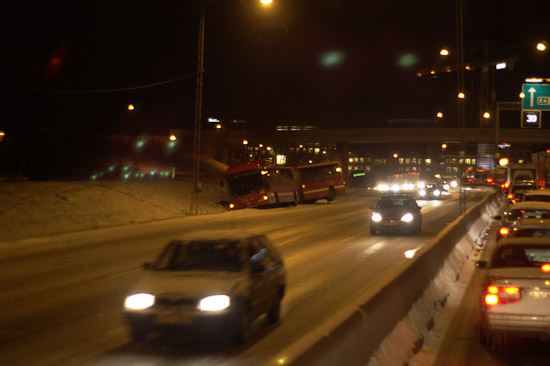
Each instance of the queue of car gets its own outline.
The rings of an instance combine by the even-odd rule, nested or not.
[[[502,216],[493,217],[501,222],[497,234],[497,244],[489,260],[476,262],[477,267],[486,269],[480,295],[481,325],[481,342],[494,348],[506,346],[509,338],[514,336],[545,339],[550,338],[550,190],[538,189],[524,185],[510,196],[506,210]]]

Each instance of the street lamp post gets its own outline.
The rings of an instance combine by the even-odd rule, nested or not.
[[[199,26],[198,47],[195,102],[193,140],[193,150],[191,200],[189,215],[199,215],[199,195],[201,190],[200,173],[201,130],[202,110],[203,83],[204,73],[204,54],[205,32],[205,7],[207,0],[200,0],[200,15]],[[259,0],[262,5],[266,7],[272,5],[273,0]]]

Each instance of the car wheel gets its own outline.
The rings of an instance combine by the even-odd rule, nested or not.
[[[277,295],[271,307],[268,311],[267,313],[268,321],[271,323],[276,323],[278,322],[280,318],[281,306],[281,298]]]
[[[328,200],[329,202],[334,200],[336,196],[336,195],[335,191],[333,187],[330,187],[329,190],[329,194],[327,198],[327,202]]]
[[[130,329],[131,335],[134,341],[141,341],[145,340],[151,331],[151,327],[143,324],[132,322],[130,324]]]
[[[251,321],[249,309],[244,308],[238,316],[236,329],[235,340],[235,344],[241,345],[247,342],[250,337],[251,333]]]

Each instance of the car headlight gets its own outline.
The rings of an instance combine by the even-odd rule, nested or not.
[[[437,189],[433,191],[433,195],[436,196],[440,196],[441,193],[440,190]]]
[[[124,305],[125,308],[131,310],[143,310],[149,308],[154,305],[155,300],[155,296],[149,294],[143,293],[139,293],[126,297]]]
[[[412,222],[414,218],[412,214],[411,213],[407,213],[401,217],[401,221],[408,223]]]
[[[452,181],[450,185],[451,185],[452,188],[456,188],[458,185],[457,181]]]
[[[426,191],[423,189],[422,188],[419,192],[419,195],[423,197],[426,195]]]
[[[443,189],[448,191],[450,188],[449,184],[445,184],[443,188]]]
[[[394,192],[398,192],[400,190],[399,185],[395,184],[394,183],[391,187],[391,190]]]
[[[198,309],[202,311],[220,311],[225,309],[229,307],[230,303],[230,298],[225,295],[214,295],[201,299],[199,303]]]
[[[381,214],[375,212],[375,213],[372,214],[371,219],[374,222],[378,222],[382,221],[382,217]]]
[[[421,189],[425,188],[425,183],[422,181],[420,181],[417,186],[419,186],[417,187]]]

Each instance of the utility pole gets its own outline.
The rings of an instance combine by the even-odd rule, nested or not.
[[[200,18],[199,33],[196,82],[196,93],[195,106],[194,127],[193,150],[191,201],[189,212],[192,215],[198,215],[199,211],[199,204],[200,182],[199,178],[200,170],[201,125],[202,115],[202,98],[204,67],[204,48],[205,26],[205,8],[204,1],[200,1]]]
[[[460,145],[459,157],[461,181],[460,186],[460,214],[466,214],[466,201],[467,199],[464,185],[465,167],[465,140],[464,136],[465,120],[465,107],[464,103],[465,98],[458,98],[458,117]],[[457,52],[458,77],[457,78],[458,93],[464,93],[464,50],[463,27],[463,0],[456,0],[456,26]]]

